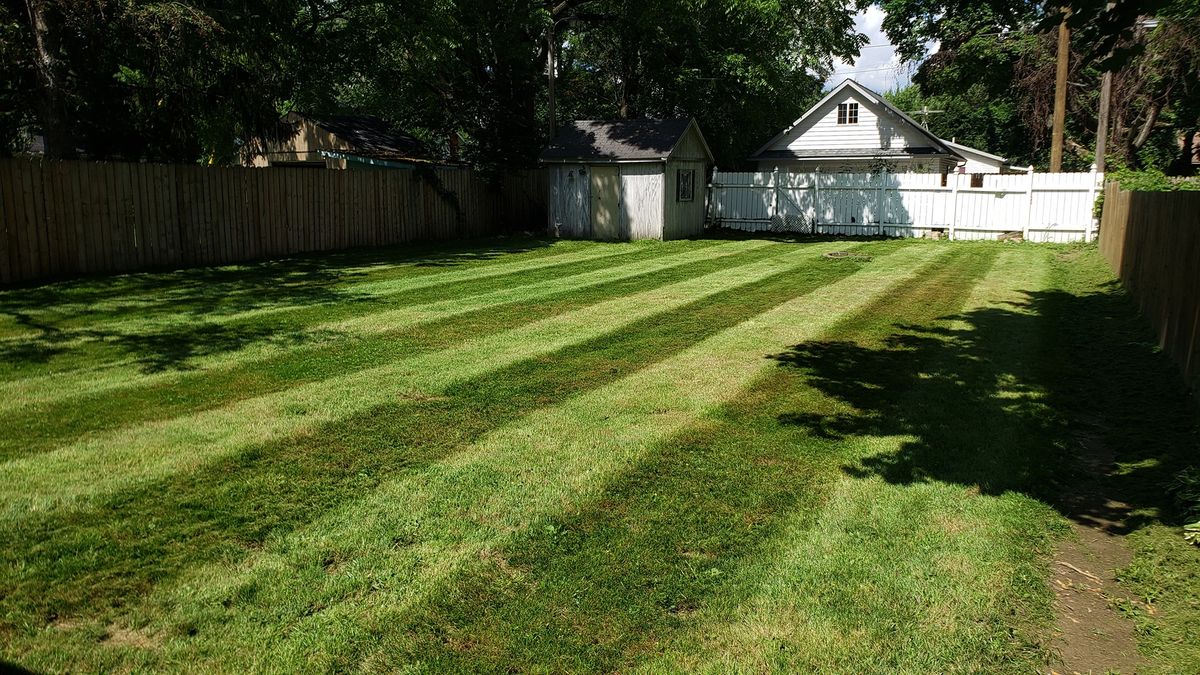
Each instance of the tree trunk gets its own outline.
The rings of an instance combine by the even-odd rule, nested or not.
[[[1132,141],[1132,145],[1134,149],[1139,149],[1145,145],[1149,138],[1158,119],[1162,107],[1157,103],[1153,103],[1150,107],[1143,125],[1138,134]]]
[[[38,85],[42,95],[38,97],[37,110],[45,145],[45,156],[52,158],[70,158],[75,156],[76,150],[68,122],[64,95],[59,77],[58,52],[57,40],[47,21],[45,0],[25,0],[30,33],[33,38],[34,68]]]

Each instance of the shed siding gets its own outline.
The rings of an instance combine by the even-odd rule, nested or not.
[[[664,183],[666,188],[664,196],[665,208],[664,239],[675,239],[701,235],[704,225],[707,176],[707,163],[703,161],[672,161],[667,164]],[[694,199],[689,202],[677,201],[678,173],[679,169],[690,169],[695,171]]]
[[[673,160],[695,160],[706,161],[709,159],[703,143],[695,125],[691,125],[681,138],[670,157]]]
[[[639,163],[621,165],[620,172],[622,231],[632,240],[651,238],[656,239],[663,239],[663,162]]]
[[[257,167],[266,167],[278,162],[302,162],[325,163],[327,168],[346,169],[346,161],[341,159],[327,158],[313,148],[337,151],[348,151],[352,148],[346,141],[318,126],[310,120],[295,113],[291,113],[283,120],[288,123],[297,125],[297,132],[292,138],[266,142],[264,155],[243,156],[243,165]]]
[[[827,102],[801,125],[776,142],[771,149],[799,151],[821,149],[926,147],[931,145],[931,141],[908,123],[889,114],[848,87],[843,93]],[[855,102],[859,104],[858,122],[854,124],[837,124],[838,103]]]
[[[591,237],[589,172],[581,165],[557,165],[552,168],[549,182],[550,194],[548,214],[550,232],[558,236],[582,238]]]

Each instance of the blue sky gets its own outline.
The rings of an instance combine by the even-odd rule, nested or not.
[[[885,15],[883,11],[876,7],[872,7],[856,15],[856,29],[867,36],[869,40],[868,45],[861,50],[859,58],[852,62],[834,60],[835,73],[826,81],[826,90],[848,78],[852,78],[868,88],[881,93],[904,86],[910,83],[916,64],[902,65],[891,44],[882,30],[881,25]],[[936,51],[936,45],[932,45],[931,51]]]

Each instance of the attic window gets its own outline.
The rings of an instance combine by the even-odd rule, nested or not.
[[[858,124],[858,103],[852,102],[850,103],[842,103],[838,105],[838,109],[837,124]]]
[[[676,200],[681,202],[694,200],[695,169],[679,169],[677,172],[677,196]]]

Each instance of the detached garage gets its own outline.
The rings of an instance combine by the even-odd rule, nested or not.
[[[714,158],[694,119],[662,120],[576,121],[562,129],[539,157],[549,174],[549,228],[552,235],[564,237],[625,240],[636,239],[673,239],[700,235],[704,225],[707,172]]]

